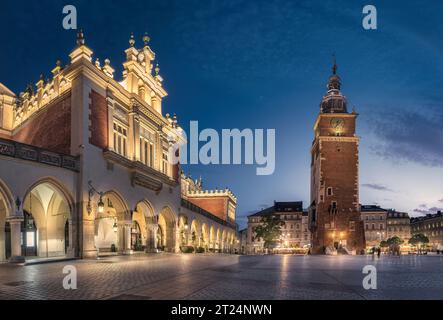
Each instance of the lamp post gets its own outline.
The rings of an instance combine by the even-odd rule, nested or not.
[[[94,194],[98,194],[99,196],[99,202],[97,203],[97,207],[98,213],[103,213],[104,211],[105,205],[103,201],[104,192],[99,191],[95,188],[93,187],[92,182],[93,181],[88,181],[89,190],[88,193],[88,202],[87,209],[89,216],[92,212],[92,206],[91,201],[92,203],[92,196],[93,198]]]

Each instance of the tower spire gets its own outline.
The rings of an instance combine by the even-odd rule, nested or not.
[[[143,37],[144,46],[147,47],[150,41],[150,37],[149,37],[147,32],[146,31]]]
[[[80,46],[85,45],[85,40],[84,36],[83,29],[80,29],[78,33],[77,34],[77,45]]]
[[[131,31],[129,43],[131,48],[134,47],[135,43],[134,35]]]
[[[333,55],[333,65],[332,72],[333,70],[333,75],[336,75],[337,73],[338,65],[337,67],[336,56],[334,52]]]
[[[341,80],[337,73],[338,65],[337,67],[336,56],[334,52],[333,57],[333,61],[332,74],[329,78],[328,85],[328,90],[340,90],[341,88]]]
[[[345,97],[340,93],[341,87],[341,79],[337,73],[338,66],[337,65],[336,56],[334,52],[333,57],[332,75],[329,77],[327,87],[328,90],[326,95],[323,98],[321,104],[321,113],[347,113],[347,102]]]

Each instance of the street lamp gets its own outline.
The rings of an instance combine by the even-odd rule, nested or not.
[[[105,206],[103,202],[102,195],[100,195],[100,198],[98,204],[98,211],[99,213],[103,213],[104,212],[104,208]]]
[[[87,209],[89,216],[92,212],[92,203],[91,205],[93,195],[96,194],[98,194],[100,198],[99,197],[99,201],[97,205],[98,207],[98,213],[103,213],[104,211],[105,205],[103,201],[103,197],[104,193],[99,191],[93,187],[92,182],[93,181],[88,181],[89,190],[88,195],[88,200]]]

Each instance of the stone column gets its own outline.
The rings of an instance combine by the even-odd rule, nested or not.
[[[10,262],[13,263],[24,263],[25,259],[22,254],[21,241],[21,223],[25,220],[21,217],[12,217],[7,220],[10,224],[11,232],[11,255]]]
[[[178,227],[174,227],[174,226],[170,228],[172,232],[171,233],[171,239],[172,246],[170,249],[172,253],[179,253],[180,251],[181,241],[180,232],[180,228]]]
[[[124,226],[124,249],[123,254],[128,255],[132,254],[133,252],[131,246],[131,233],[132,223],[128,223],[128,221]]]
[[[159,246],[157,237],[158,229],[158,225],[154,225],[153,228],[152,237],[153,235],[153,248],[156,252],[159,248],[158,248]]]
[[[75,249],[73,233],[74,233],[73,227],[74,227],[73,221],[74,220],[70,219],[68,221],[69,228],[68,226],[69,232],[68,236],[69,240],[69,246],[68,246],[66,255],[70,258],[74,258],[75,256]]]
[[[147,240],[145,253],[151,253],[156,252],[157,247],[156,242],[156,232],[157,226],[152,224],[148,224],[146,228],[147,230]]]
[[[83,259],[96,259],[98,256],[98,248],[96,248],[95,243],[95,220],[85,219],[82,222],[83,236],[83,240],[82,255]]]
[[[99,254],[99,250],[96,246],[95,238],[96,236],[96,232],[98,229],[96,225],[99,222],[95,219],[96,217],[94,211],[88,212],[87,206],[89,201],[84,201],[80,204],[81,218],[81,224],[80,226],[81,230],[82,244],[81,253],[82,251],[81,257],[84,259],[97,259]],[[81,191],[83,195],[83,199],[87,199],[88,195],[87,194],[86,187]],[[92,204],[95,202],[92,200]]]

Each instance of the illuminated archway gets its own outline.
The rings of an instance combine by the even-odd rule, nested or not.
[[[221,233],[219,228],[217,228],[216,234],[215,249],[220,250],[221,246],[220,241],[221,243]]]
[[[24,221],[21,228],[22,236],[22,255],[29,257],[56,257],[68,255],[73,255],[72,222],[72,199],[67,191],[57,181],[48,178],[38,182],[31,187],[24,198],[23,207]]]
[[[190,232],[189,227],[190,229],[188,217],[186,215],[180,214],[178,220],[178,225],[179,237],[178,241],[180,246],[185,246],[189,244],[189,234]]]
[[[129,209],[123,198],[116,191],[108,191],[103,196],[104,209],[103,212],[97,212],[95,219],[95,244],[99,254],[123,252],[130,250],[131,244],[131,238],[126,236],[125,223],[130,222],[129,229],[132,221]]]
[[[224,253],[225,252],[227,248],[227,234],[226,230],[223,230],[222,232],[221,249]]]
[[[208,227],[206,223],[204,223],[202,224],[201,233],[201,237],[200,235],[201,241],[201,247],[205,248],[206,251],[207,249],[208,251],[210,242],[209,239],[209,231]]]
[[[13,206],[13,201],[12,196],[9,190],[4,183],[0,179],[0,262],[3,262],[10,258],[11,254],[11,239],[9,223],[6,222],[7,217],[10,216]]]
[[[157,248],[164,251],[169,252],[175,252],[175,243],[176,221],[175,215],[169,207],[164,207],[161,211],[158,217],[158,227],[161,234],[161,238],[158,238]]]
[[[211,226],[210,229],[210,233],[209,240],[210,238],[209,242],[210,240],[209,247],[211,249],[215,249],[215,244],[216,240],[215,236],[216,238],[215,230],[214,226]]]
[[[140,228],[141,238],[140,236],[141,247],[137,248],[133,246],[133,250],[140,251],[145,250],[148,252],[152,252],[155,248],[155,240],[157,229],[154,210],[152,206],[148,201],[145,200],[138,203],[132,217],[133,221],[138,223]]]
[[[201,231],[200,226],[200,222],[196,219],[195,218],[192,222],[191,227],[191,232],[189,242],[190,240],[190,245],[194,246],[195,247],[200,247],[201,245],[201,234],[200,236]]]

